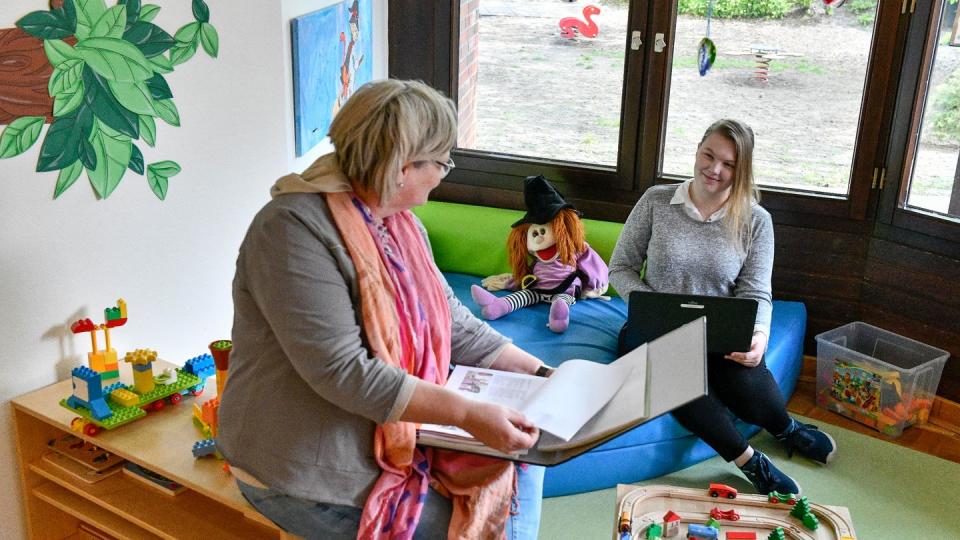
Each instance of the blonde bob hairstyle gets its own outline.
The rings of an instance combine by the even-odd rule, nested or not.
[[[454,147],[457,134],[457,116],[453,102],[434,89],[419,81],[404,81],[388,79],[364,84],[352,95],[335,116],[328,131],[340,169],[351,182],[377,194],[381,203],[389,202],[397,194],[399,176],[404,165],[420,161],[440,159]]]
[[[722,222],[729,236],[743,255],[749,252],[752,241],[752,204],[759,202],[760,196],[754,181],[753,168],[754,133],[752,129],[744,123],[734,119],[721,119],[712,124],[705,132],[698,146],[698,151],[710,134],[718,133],[733,143],[736,150],[736,161],[730,195],[726,203],[727,212]]]

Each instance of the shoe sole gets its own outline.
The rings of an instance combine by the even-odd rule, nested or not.
[[[826,457],[824,462],[820,462],[814,459],[815,462],[820,464],[825,465],[831,462],[834,458],[836,454],[837,450],[837,445],[834,439],[827,432],[821,431],[828,439],[831,443],[833,449]]]

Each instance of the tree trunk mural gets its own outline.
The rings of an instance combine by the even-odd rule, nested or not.
[[[47,123],[52,121],[53,100],[48,93],[47,86],[53,69],[44,52],[42,41],[27,34],[18,28],[0,29],[0,124],[6,125],[15,118],[23,116],[47,116]]]
[[[0,125],[5,125],[15,118],[22,116],[45,116],[48,123],[53,120],[52,113],[53,100],[49,95],[47,89],[48,82],[53,70],[44,52],[42,40],[29,35],[18,28],[0,29]],[[60,8],[64,0],[52,0],[48,3],[52,9]],[[73,38],[65,40],[72,45],[77,41]]]

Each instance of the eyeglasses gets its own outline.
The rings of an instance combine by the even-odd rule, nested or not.
[[[447,162],[433,161],[440,168],[441,174],[441,178],[445,177],[449,174],[451,170],[455,168],[456,166],[452,158],[450,158]]]

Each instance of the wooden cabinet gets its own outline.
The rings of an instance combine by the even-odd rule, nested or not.
[[[188,489],[176,495],[168,495],[124,474],[116,474],[92,484],[85,482],[41,458],[49,449],[47,441],[70,433],[70,422],[76,415],[58,404],[72,393],[71,381],[65,380],[12,399],[18,456],[29,538],[89,538],[83,531],[85,523],[115,538],[229,539],[291,538],[252,508],[241,495],[232,476],[224,470],[222,461],[211,457],[194,459],[191,445],[201,437],[191,420],[194,400],[210,399],[217,389],[211,378],[203,395],[184,399],[180,404],[150,413],[144,418],[91,437],[75,434],[111,452],[185,485]],[[126,381],[129,374],[122,365],[121,376]]]

